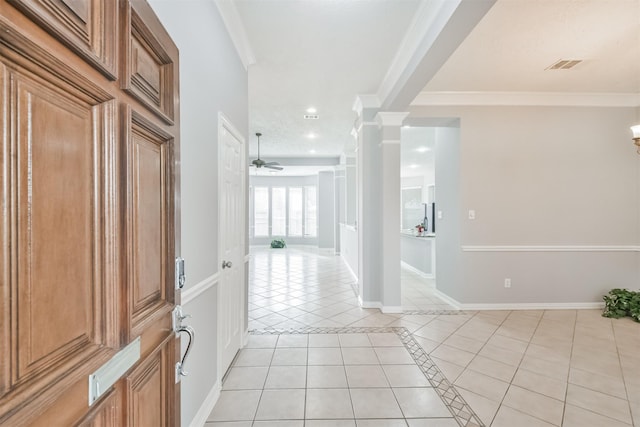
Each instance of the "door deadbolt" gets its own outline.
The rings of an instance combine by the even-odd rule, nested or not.
[[[229,268],[233,267],[232,266],[232,262],[230,261],[224,261],[223,259],[222,264],[222,269]]]

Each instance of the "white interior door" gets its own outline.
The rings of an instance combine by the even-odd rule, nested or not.
[[[219,117],[219,207],[220,277],[218,287],[218,369],[219,378],[225,373],[242,344],[243,335],[246,328],[244,324],[244,257],[246,221],[245,216],[245,182],[246,160],[244,140],[223,115]]]

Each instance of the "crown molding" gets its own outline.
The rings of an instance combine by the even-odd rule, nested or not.
[[[377,95],[356,95],[352,108],[358,115],[362,115],[362,111],[365,109],[380,108],[381,104],[380,100]]]
[[[574,93],[552,92],[482,92],[478,91],[454,92],[428,92],[420,92],[411,105],[412,107],[421,106],[568,106],[601,107],[640,107],[640,94],[636,93]]]
[[[378,112],[375,117],[377,124],[381,127],[394,126],[398,127],[401,126],[404,120],[409,114],[408,112]]]
[[[256,60],[253,50],[251,46],[244,26],[234,1],[222,0],[213,0],[219,12],[232,41],[241,60],[246,71],[248,66],[254,64]]]

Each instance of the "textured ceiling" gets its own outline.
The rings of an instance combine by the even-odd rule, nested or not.
[[[482,91],[640,93],[640,0],[499,0],[454,53],[436,75],[426,86],[425,91]],[[544,70],[560,59],[582,59],[582,63],[569,70]]]
[[[257,154],[255,132],[262,132],[261,145],[263,157],[295,157],[338,156],[346,144],[353,144],[351,131],[355,116],[351,108],[356,94],[371,94],[377,91],[419,6],[420,0],[235,0],[237,8],[257,61],[249,68],[250,156]],[[640,0],[498,0],[425,88],[425,92],[509,92],[640,93]],[[559,59],[580,59],[584,61],[571,70],[544,70]],[[316,121],[303,120],[305,109],[314,106],[320,119]],[[307,138],[308,133],[315,133],[316,139]]]
[[[419,4],[419,0],[238,0],[236,4],[257,62],[249,67],[250,155],[254,157],[256,150],[254,132],[262,132],[261,151],[266,157],[339,156],[346,143],[353,143],[351,132],[355,118],[352,106],[356,95],[376,93],[381,83]],[[313,121],[302,119],[306,109],[313,105],[321,119]],[[305,137],[311,132],[318,136],[314,139]]]

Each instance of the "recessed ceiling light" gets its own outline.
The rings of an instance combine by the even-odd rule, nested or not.
[[[310,114],[314,114],[317,113],[317,109],[314,107],[310,107],[306,109],[306,112]]]
[[[316,154],[316,150],[314,149],[312,149],[308,152],[311,154]]]
[[[411,164],[409,167],[413,169],[420,167],[416,164]]]
[[[403,125],[402,128],[407,129],[412,127],[409,125]]]
[[[306,135],[308,139],[314,139],[318,136],[315,133],[311,132]]]
[[[431,150],[430,149],[430,148],[422,146],[417,148],[416,147],[415,151],[420,153],[424,153]]]

